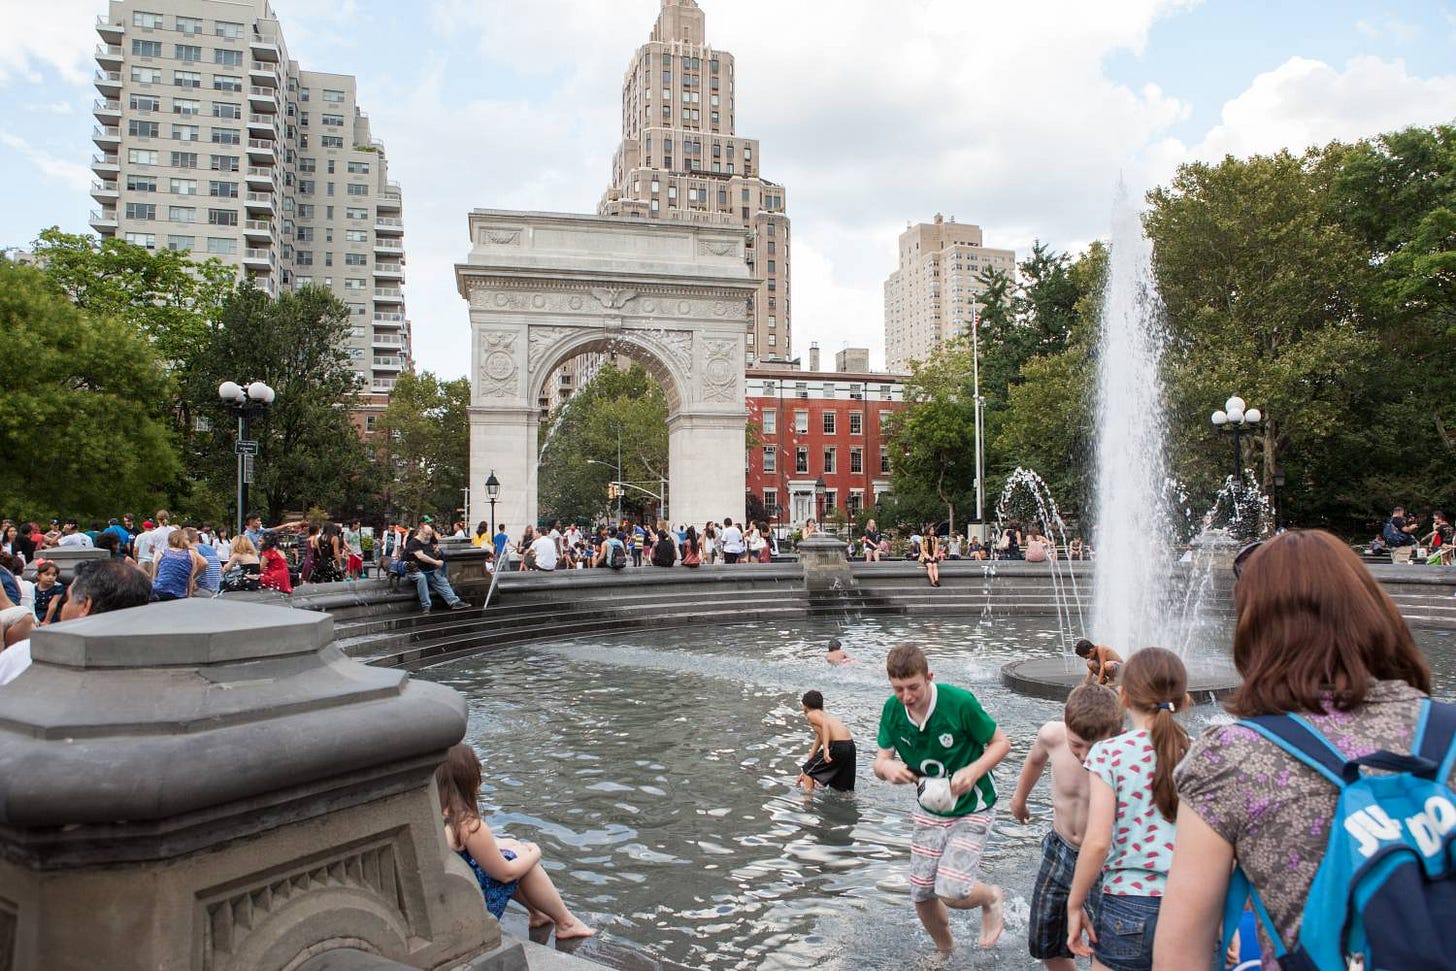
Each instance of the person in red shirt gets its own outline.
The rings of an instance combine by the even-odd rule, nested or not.
[[[287,560],[277,547],[277,538],[271,531],[264,534],[259,551],[262,567],[260,586],[264,589],[273,589],[288,594],[292,593],[292,584]]]

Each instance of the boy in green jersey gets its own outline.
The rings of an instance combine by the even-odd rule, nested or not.
[[[996,789],[990,772],[1010,751],[1009,741],[970,692],[948,685],[935,685],[925,654],[913,644],[894,647],[887,658],[887,674],[894,694],[883,707],[878,733],[878,753],[873,766],[874,775],[895,785],[926,780],[913,821],[910,890],[919,917],[939,949],[948,951],[953,945],[947,908],[982,910],[981,947],[993,946],[1004,927],[1003,890],[975,878],[994,815]],[[932,795],[932,782],[943,788],[949,780],[948,794]]]

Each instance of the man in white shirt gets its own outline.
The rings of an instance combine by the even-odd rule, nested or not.
[[[139,566],[149,576],[153,574],[156,551],[159,547],[155,526],[149,519],[143,522],[143,532],[139,533],[135,539],[134,548],[135,557]],[[161,543],[160,547],[165,548],[165,543]]]
[[[745,550],[744,540],[742,531],[731,519],[725,517],[723,524],[724,528],[722,533],[721,542],[725,563],[731,564],[738,563]]]
[[[559,560],[558,547],[558,540],[550,534],[541,534],[531,543],[530,548],[535,558],[535,568],[539,570],[550,571],[555,569]]]
[[[62,527],[62,534],[57,544],[60,548],[94,548],[94,544],[88,535],[80,530],[76,520],[67,520]]]

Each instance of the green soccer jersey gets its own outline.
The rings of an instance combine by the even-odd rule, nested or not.
[[[931,704],[923,725],[917,726],[910,718],[903,703],[893,696],[886,701],[880,720],[877,739],[880,749],[894,749],[909,768],[927,777],[948,776],[980,759],[995,733],[996,725],[971,692],[950,685],[934,684]],[[992,775],[988,772],[969,790],[959,798],[951,812],[936,815],[956,817],[984,811],[994,805],[997,797]]]

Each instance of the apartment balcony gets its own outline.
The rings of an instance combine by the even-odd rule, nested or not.
[[[98,126],[93,127],[92,141],[101,149],[118,149],[120,142],[119,126]]]
[[[110,203],[114,205],[119,196],[118,185],[117,181],[93,181],[91,186],[90,195],[100,203]]]
[[[375,333],[371,339],[373,347],[380,348],[402,348],[404,343],[403,339],[400,335],[392,333]]]
[[[252,57],[258,61],[269,63],[278,63],[281,59],[280,50],[276,38],[263,35],[256,35],[251,38],[249,46]]]
[[[248,73],[250,85],[277,89],[279,83],[276,71],[270,67],[255,65],[250,66]]]
[[[102,39],[110,43],[119,41],[124,34],[125,28],[124,24],[109,22],[105,15],[98,15],[96,22],[96,28]]]
[[[250,240],[258,240],[271,241],[275,225],[271,220],[246,219],[244,223],[244,235]]]
[[[263,191],[271,191],[273,187],[274,168],[266,166],[251,166],[247,166],[246,177],[249,187]]]
[[[402,327],[405,323],[404,314],[395,312],[377,312],[373,314],[373,321],[376,327]]]
[[[376,280],[392,280],[403,282],[404,278],[404,269],[401,265],[379,264],[374,268],[373,275]]]
[[[388,393],[392,391],[395,384],[395,379],[391,378],[381,379],[376,377],[371,386],[371,390],[375,392]]]
[[[403,223],[401,218],[395,217],[387,217],[377,216],[375,220],[375,230],[376,234],[398,236],[403,234]]]
[[[119,156],[115,153],[94,154],[91,166],[92,170],[99,175],[114,175],[119,174]]]
[[[89,222],[92,227],[105,234],[108,228],[114,234],[118,225],[116,209],[104,209],[99,211],[93,210],[90,214]]]
[[[95,58],[102,67],[107,68],[115,66],[119,67],[123,60],[123,48],[118,44],[100,44],[95,48]]]
[[[249,89],[248,97],[250,110],[269,115],[276,113],[278,109],[276,95],[276,88],[253,85]]]
[[[118,97],[120,93],[122,84],[122,77],[120,71],[98,70],[95,74],[94,83],[99,92],[106,97]]]
[[[277,137],[275,121],[273,117],[254,114],[249,116],[247,125],[251,142],[255,137],[271,141]]]
[[[121,112],[120,102],[116,99],[96,99],[93,104],[93,113],[99,120],[104,122],[111,119],[119,120]]]
[[[275,204],[273,193],[251,192],[245,193],[245,206],[249,213],[262,212],[271,217]]]
[[[376,238],[374,245],[375,253],[387,256],[395,254],[403,254],[403,247],[402,240],[395,238]]]
[[[398,288],[389,288],[375,288],[374,293],[374,299],[376,303],[389,304],[403,304],[403,299],[402,290]]]
[[[247,145],[250,165],[257,164],[264,164],[271,165],[276,164],[275,149],[277,145],[270,139],[248,138]]]
[[[271,273],[272,269],[271,255],[273,251],[269,248],[248,248],[243,251],[243,263],[246,268],[258,273]]]
[[[388,211],[397,212],[401,210],[402,204],[402,199],[401,194],[397,189],[381,191],[377,199],[377,211],[381,213]]]
[[[379,371],[402,371],[404,362],[402,357],[394,356],[379,356],[375,355],[372,362],[374,370]]]

